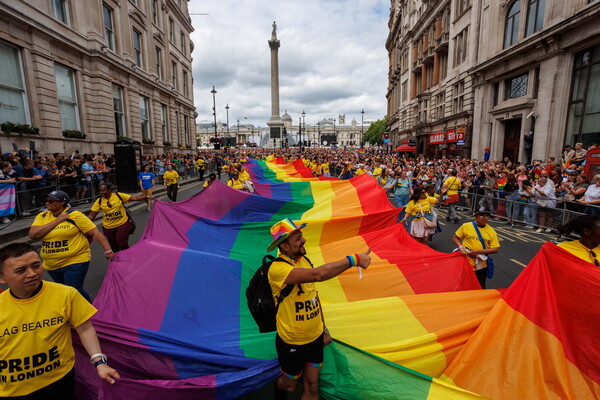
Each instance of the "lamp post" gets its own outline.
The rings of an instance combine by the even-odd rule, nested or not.
[[[304,127],[304,131],[306,131],[305,120],[306,113],[303,109],[301,116],[302,114],[302,123]],[[301,140],[300,147],[302,153],[303,150],[303,143]]]
[[[337,144],[337,138],[335,126],[336,119],[334,117],[333,119],[333,130],[334,140]]]
[[[302,121],[300,116],[299,118],[299,124],[298,128],[299,138],[298,137],[300,152],[302,152]]]
[[[365,112],[363,108],[361,111],[361,148],[365,147],[364,146],[364,114]]]
[[[229,119],[228,115],[229,107],[227,102],[225,109],[226,107],[227,119],[227,136],[228,140],[230,140],[229,123]]]
[[[236,140],[236,144],[237,146],[238,139],[240,135],[240,122],[238,117],[237,122],[237,129]]]
[[[216,121],[216,103],[215,96],[217,92],[215,89],[215,87],[214,85],[211,92],[213,96],[213,112],[214,122],[215,142],[215,148],[217,148],[218,142],[217,126]]]

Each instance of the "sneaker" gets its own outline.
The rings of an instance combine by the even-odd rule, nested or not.
[[[540,233],[544,231],[544,229],[543,228],[539,228],[535,230],[537,231],[535,232]]]
[[[153,209],[149,208],[147,210],[148,212],[152,212],[150,211]]]
[[[552,229],[551,228],[547,228],[545,231],[545,233],[551,233],[552,231]]]
[[[26,217],[31,216],[31,213],[29,212],[24,212],[20,214],[22,215],[20,216]]]
[[[8,217],[4,217],[1,222],[4,224],[7,224],[12,222]]]
[[[531,230],[535,229],[534,226],[528,225],[527,225],[524,227],[527,229],[533,229]]]

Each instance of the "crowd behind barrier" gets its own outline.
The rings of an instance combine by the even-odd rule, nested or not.
[[[499,161],[460,158],[429,158],[401,153],[389,153],[389,149],[372,147],[364,149],[330,148],[235,149],[201,150],[194,154],[165,154],[157,156],[145,156],[142,161],[142,169],[149,164],[156,177],[155,184],[164,184],[163,175],[168,164],[173,164],[181,180],[207,179],[209,173],[226,174],[231,180],[234,170],[248,158],[260,159],[273,154],[290,162],[301,158],[305,166],[312,169],[315,176],[327,176],[347,179],[360,174],[370,174],[385,188],[404,172],[414,188],[420,186],[434,186],[434,192],[440,194],[450,171],[455,170],[461,183],[458,207],[469,213],[483,206],[491,210],[495,217],[506,219],[509,224],[523,224],[528,228],[550,230],[582,214],[600,215],[600,175],[588,178],[583,174],[585,149],[578,143],[574,149],[567,145],[556,163],[553,156],[544,161],[536,160],[526,165],[506,159]],[[15,218],[33,215],[44,206],[43,202],[47,193],[58,188],[68,193],[73,204],[93,202],[98,196],[99,183],[109,182],[117,186],[114,158],[103,153],[80,155],[74,152],[70,157],[57,153],[53,155],[34,155],[33,159],[25,152],[2,155],[0,184],[14,177],[16,188],[16,210],[14,215],[2,215],[0,207],[0,220],[5,223]],[[533,193],[519,193],[524,181],[536,187],[543,178],[549,182],[546,186],[549,198]],[[514,182],[510,193],[503,189],[509,179]],[[394,198],[394,189],[388,188],[390,199]]]

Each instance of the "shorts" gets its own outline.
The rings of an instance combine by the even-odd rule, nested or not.
[[[153,189],[151,188],[149,189],[142,189],[141,193],[142,193],[143,196],[152,196],[152,193]]]
[[[276,348],[281,371],[283,375],[291,379],[299,379],[306,365],[317,367],[321,367],[323,362],[323,351],[324,347],[323,338],[323,333],[319,337],[312,342],[302,345],[293,345],[285,343],[278,334],[276,337]]]
[[[452,195],[447,195],[448,198],[445,200],[445,204],[453,204],[458,203],[459,198],[458,194],[450,194]]]

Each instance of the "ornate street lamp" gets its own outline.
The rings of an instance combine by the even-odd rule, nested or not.
[[[227,135],[228,141],[230,137],[229,126],[229,120],[228,113],[229,109],[228,102],[226,106],[225,109],[226,107],[227,117]]]
[[[363,108],[361,111],[361,148],[363,148],[364,144],[364,114],[365,112]]]
[[[236,146],[237,144],[239,139],[240,133],[240,122],[238,117],[237,122],[237,129],[236,142]]]
[[[218,142],[217,126],[216,121],[216,103],[215,96],[217,92],[215,89],[215,87],[214,85],[211,92],[213,96],[213,112],[214,122],[215,142],[215,148],[217,148]]]
[[[301,116],[302,114],[302,121],[304,128],[304,129],[306,132],[305,119],[306,114],[304,110],[303,109]],[[303,150],[303,143],[301,139],[300,145],[301,153]]]

